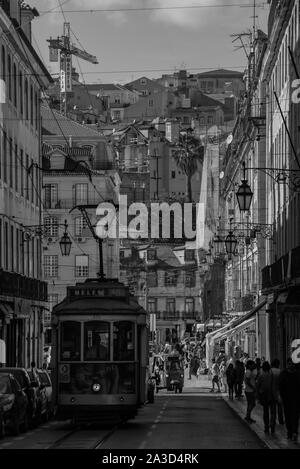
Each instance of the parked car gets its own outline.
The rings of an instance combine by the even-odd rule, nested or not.
[[[26,395],[28,399],[28,404],[27,411],[29,423],[30,426],[35,426],[37,419],[37,393],[35,387],[31,386],[31,381],[27,371],[23,368],[7,367],[0,368],[0,373],[9,373],[13,375],[20,385],[22,390]]]
[[[0,437],[3,437],[7,428],[11,429],[14,435],[18,435],[21,427],[23,431],[28,431],[28,414],[27,410],[28,406],[28,399],[24,391],[22,390],[20,385],[11,373],[1,373],[0,378]]]
[[[51,416],[53,415],[54,407],[53,409],[52,394],[52,384],[49,372],[46,370],[42,369],[38,369],[37,371],[41,384],[45,386],[45,392],[47,399],[48,415]]]
[[[44,383],[43,385],[36,370],[28,369],[27,371],[31,381],[31,386],[35,389],[37,401],[37,406],[36,423],[38,423],[42,420],[47,421],[49,416],[48,409],[48,403],[46,393],[46,389]]]

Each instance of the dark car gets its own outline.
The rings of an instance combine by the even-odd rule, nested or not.
[[[35,389],[37,402],[37,406],[36,423],[38,423],[42,420],[47,421],[49,416],[48,409],[48,403],[46,393],[46,389],[45,385],[41,382],[40,378],[36,370],[29,369],[27,371],[31,382],[31,386]]]
[[[45,393],[47,398],[47,402],[48,412],[49,417],[53,415],[54,411],[53,403],[52,398],[52,384],[49,372],[46,370],[42,369],[38,369],[37,371],[41,384],[45,386]]]
[[[11,373],[2,373],[0,376],[0,437],[4,436],[6,428],[10,428],[14,435],[19,435],[21,425],[23,431],[28,431],[28,415],[27,411],[28,403],[28,399],[26,395],[22,390],[18,382]]]
[[[0,373],[9,373],[13,375],[16,380],[17,380],[28,399],[28,405],[27,410],[29,423],[32,427],[36,424],[37,416],[37,393],[35,388],[31,385],[31,381],[27,371],[23,368],[5,367],[0,368]]]

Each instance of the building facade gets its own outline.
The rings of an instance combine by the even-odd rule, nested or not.
[[[41,224],[42,208],[40,195],[42,185],[41,174],[38,169],[41,165],[41,147],[40,102],[41,92],[47,88],[52,80],[48,72],[31,44],[31,20],[38,15],[37,10],[19,2],[1,2],[0,11],[0,26],[1,30],[0,49],[1,98],[0,111],[0,287],[0,338],[4,343],[5,356],[1,357],[1,362],[11,366],[29,367],[31,360],[41,365],[43,345],[43,317],[47,303],[47,284],[42,281],[42,265],[41,240],[35,228]]]

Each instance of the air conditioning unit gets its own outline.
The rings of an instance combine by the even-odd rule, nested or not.
[[[77,237],[77,241],[80,243],[82,243],[86,242],[86,238],[84,237]]]

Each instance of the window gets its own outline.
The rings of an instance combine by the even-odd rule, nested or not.
[[[154,103],[153,99],[149,99],[148,105],[149,107],[153,107]]]
[[[2,78],[5,83],[6,83],[6,53],[5,48],[6,47],[2,46],[2,56],[1,60],[2,68]]]
[[[31,160],[31,178],[30,176],[31,184],[31,202],[34,203],[34,175],[36,171],[37,173],[37,169],[34,165],[34,161],[32,157]]]
[[[61,323],[61,361],[80,361],[81,330],[81,326],[80,322],[72,321],[66,321]]]
[[[147,252],[147,258],[148,262],[150,260],[156,260],[156,250],[154,249],[149,249]]]
[[[4,224],[4,246],[8,247],[5,249],[4,250],[4,266],[6,270],[8,270],[9,258],[9,252],[8,245],[9,247],[8,234],[8,224],[6,221]]]
[[[18,146],[19,145],[15,144],[14,154],[14,158],[15,164],[14,163],[15,177],[15,189],[18,193],[19,188],[18,179],[18,170],[19,166],[18,155]]]
[[[167,298],[166,304],[167,312],[170,313],[175,313],[175,298]]]
[[[185,261],[193,261],[195,258],[195,254],[194,250],[190,249],[186,249],[188,250],[185,250],[184,255]]]
[[[213,117],[212,116],[208,116],[207,120],[208,124],[212,124],[213,122]]]
[[[200,125],[205,125],[205,117],[203,116],[201,116],[199,121]]]
[[[176,272],[165,272],[165,286],[176,286],[177,284],[177,279]]]
[[[17,71],[16,66],[17,65],[13,64],[13,94],[14,106],[17,107]]]
[[[82,183],[80,184],[76,184],[75,187],[75,205],[77,205],[84,204],[88,202],[88,184]]]
[[[58,294],[52,294],[48,295],[48,303],[50,312],[50,316],[52,311],[52,310],[54,307],[58,302]]]
[[[190,117],[188,116],[183,116],[183,123],[185,124],[189,124],[190,122]]]
[[[78,255],[76,256],[75,257],[75,276],[78,277],[87,277],[89,273],[89,263],[88,256],[86,255]]]
[[[194,287],[195,285],[195,273],[193,272],[186,272],[185,275],[185,286],[188,287]]]
[[[146,85],[147,81],[145,78],[141,78],[140,80],[140,84],[142,85]]]
[[[20,187],[21,195],[24,196],[24,166],[23,168],[24,162],[24,153],[22,149],[20,151]]]
[[[15,246],[14,237],[14,228],[15,227],[11,226],[10,233],[10,243],[11,263],[11,271],[14,271],[14,244]]]
[[[186,298],[185,301],[185,312],[188,313],[193,313],[194,311],[194,299],[192,298]]]
[[[7,135],[5,131],[3,131],[2,146],[3,164],[3,179],[7,184]]]
[[[157,299],[155,298],[148,298],[147,306],[148,308],[148,313],[152,314],[156,313],[157,309]]]
[[[157,272],[149,272],[147,276],[147,286],[150,287],[156,287],[157,285]]]
[[[9,179],[9,183],[10,187],[13,187],[13,165],[14,167],[13,160],[13,143],[12,138],[9,138],[9,175],[10,175]]]
[[[10,102],[12,99],[12,68],[11,57],[9,53],[8,55],[8,59],[7,63],[8,67],[7,73],[8,71],[8,95]]]
[[[22,117],[23,115],[23,98],[24,100],[23,93],[23,76],[22,72],[20,72],[19,77],[19,91],[20,109],[20,113]]]
[[[34,119],[34,100],[33,87],[31,84],[30,89],[30,122],[33,127]]]
[[[29,118],[29,89],[28,80],[29,79],[25,78],[25,119],[28,120]]]
[[[25,194],[26,199],[29,200],[29,167],[29,156],[30,155],[26,154],[26,160],[25,175],[26,179]]]
[[[98,361],[104,360],[106,361],[110,359],[110,324],[107,322],[95,321],[91,321],[84,324],[84,360],[94,360]]]
[[[75,236],[80,237],[82,237],[83,233],[83,230],[87,229],[87,224],[85,218],[82,216],[75,218],[75,226],[74,233],[75,231]]]
[[[176,177],[176,171],[172,171],[171,174],[172,179],[175,179]]]
[[[45,187],[45,208],[47,209],[56,207],[58,203],[58,185],[56,184],[46,184]]]
[[[39,127],[39,106],[38,95],[39,94],[35,93],[35,126],[37,131]]]
[[[57,237],[58,235],[58,218],[56,217],[46,217],[44,220],[45,232],[45,236],[50,237]]]
[[[135,344],[134,323],[127,321],[122,321],[113,323],[113,351],[114,349],[113,357],[114,361],[134,361],[135,349]]]
[[[58,273],[58,255],[47,255],[45,256],[44,257],[44,276],[47,278],[57,277]]]

